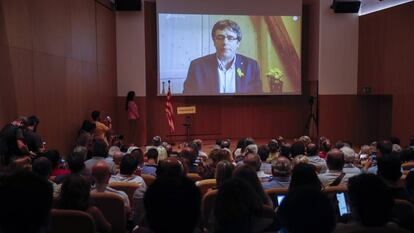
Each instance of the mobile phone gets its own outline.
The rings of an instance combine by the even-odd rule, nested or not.
[[[339,212],[340,216],[343,216],[350,213],[349,208],[346,201],[345,194],[342,192],[338,193],[336,193],[336,197],[338,205]]]

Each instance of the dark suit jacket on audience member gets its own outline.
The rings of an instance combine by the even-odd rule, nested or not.
[[[216,54],[212,54],[193,60],[190,65],[186,81],[184,83],[184,87],[183,94],[195,94],[200,95],[219,94],[220,92],[219,88],[218,65]],[[241,94],[253,93],[258,94],[262,94],[262,83],[260,77],[260,72],[259,67],[256,61],[240,54],[236,54],[235,72],[236,86],[236,93]],[[243,74],[241,78],[236,70],[240,70]]]

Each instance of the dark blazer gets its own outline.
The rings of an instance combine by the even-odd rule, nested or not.
[[[219,86],[218,65],[216,54],[211,54],[194,60],[191,62],[186,79],[184,83],[184,89],[182,93],[192,95],[209,95],[220,94]],[[260,77],[260,70],[256,61],[240,54],[236,54],[236,61],[235,65],[236,73],[236,94],[262,94],[262,83]],[[240,77],[239,72],[236,71],[241,69],[242,77]]]

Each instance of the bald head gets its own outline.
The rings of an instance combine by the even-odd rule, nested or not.
[[[338,149],[331,149],[327,154],[327,165],[329,170],[331,170],[342,171],[344,164],[344,155],[342,151]]]
[[[105,161],[99,161],[99,162],[95,164],[92,168],[92,175],[94,178],[96,183],[99,184],[108,183],[109,179],[111,175],[110,169],[108,165]]]

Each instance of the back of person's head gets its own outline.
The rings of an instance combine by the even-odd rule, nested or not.
[[[321,151],[328,152],[330,149],[331,151],[332,146],[331,142],[328,140],[326,140],[322,142],[321,145]]]
[[[294,167],[298,164],[302,163],[309,164],[309,158],[307,156],[303,155],[299,155],[295,157],[292,160],[292,167]]]
[[[202,145],[203,143],[201,139],[194,139],[193,142],[197,147],[197,148],[199,152],[202,148]]]
[[[224,139],[222,140],[221,141],[220,146],[221,148],[225,148],[230,149],[231,144],[231,140],[229,139]]]
[[[392,219],[393,200],[391,192],[383,180],[379,176],[372,174],[362,174],[350,178],[348,182],[348,190],[351,207],[351,211],[355,218],[364,226],[375,227],[382,226]]]
[[[275,153],[278,152],[279,146],[279,144],[277,140],[275,139],[271,139],[268,143],[267,145],[269,149],[270,154],[271,153]]]
[[[317,156],[318,154],[319,148],[317,144],[313,143],[309,143],[307,146],[307,156]]]
[[[386,140],[382,140],[378,142],[376,146],[378,152],[382,154],[391,154],[392,152],[392,143],[390,141]]]
[[[254,140],[251,138],[249,137],[244,139],[242,144],[241,147],[241,152],[244,153],[247,147],[252,144],[255,144]]]
[[[52,172],[52,165],[50,161],[50,160],[45,157],[40,157],[36,159],[35,159],[32,164],[32,171],[37,174],[47,179],[48,179],[50,175]]]
[[[135,157],[129,154],[128,154],[124,156],[123,155],[120,166],[120,174],[125,175],[132,175],[136,170],[138,166],[138,162]]]
[[[92,133],[96,128],[96,124],[93,122],[88,121],[90,120],[84,120],[82,124],[81,129],[80,131],[84,131],[90,133]]]
[[[160,136],[154,136],[152,139],[152,145],[155,146],[160,146],[162,142],[162,140]]]
[[[399,158],[399,154],[398,153],[394,153],[392,154],[383,154],[378,160],[377,167],[378,165],[378,175],[385,179],[385,180],[394,182],[400,179],[401,175],[402,175],[401,168],[401,162]]]
[[[61,159],[60,155],[58,150],[52,149],[47,151],[44,154],[44,156],[50,160],[52,166],[52,170],[53,169],[57,168]]]
[[[214,211],[216,233],[249,233],[253,232],[254,219],[260,216],[263,206],[263,202],[249,183],[242,179],[235,177],[223,183],[217,194]]]
[[[294,157],[298,155],[305,155],[305,149],[306,151],[305,145],[300,141],[298,141],[294,143],[291,147],[291,153],[292,157]]]
[[[146,155],[148,160],[152,159],[153,160],[156,162],[158,159],[158,150],[154,148],[150,148],[147,152]]]
[[[232,174],[234,170],[234,165],[230,162],[226,160],[223,160],[219,162],[218,161],[215,172],[216,186],[218,188],[222,187],[221,186],[224,182],[232,177]]]
[[[261,199],[263,204],[269,204],[268,201],[267,195],[264,191],[260,181],[256,173],[251,166],[246,165],[237,166],[233,173],[233,177],[237,177],[243,179],[252,186],[255,191]]]
[[[269,156],[270,150],[268,146],[266,145],[262,145],[258,147],[258,151],[257,153],[259,156],[261,161],[264,162],[266,161]]]
[[[292,171],[291,181],[289,186],[289,190],[293,190],[299,187],[307,186],[311,186],[316,188],[320,190],[322,188],[322,184],[319,179],[316,172],[316,167],[313,165],[304,163],[300,163],[296,165],[295,165]]]
[[[92,168],[92,175],[95,180],[96,183],[99,184],[107,184],[111,175],[111,173],[110,169],[108,165],[105,161],[98,161]]]
[[[192,166],[193,163],[194,165],[196,158],[197,160],[198,153],[195,149],[189,146],[185,146],[181,151],[179,155],[182,159],[183,158],[187,165]]]
[[[60,197],[58,201],[58,208],[63,209],[69,209],[85,211],[89,207],[90,203],[90,189],[91,187],[89,181],[83,177],[79,175],[70,175],[66,177],[61,187]]]
[[[92,155],[95,157],[107,157],[108,153],[108,151],[107,144],[102,140],[96,140],[93,142],[92,149]]]
[[[291,155],[291,144],[287,143],[282,143],[280,147],[280,155],[283,156],[288,157],[288,159]]]
[[[94,111],[91,113],[91,117],[94,121],[98,121],[100,117],[100,111],[94,110],[96,111]]]
[[[309,136],[305,135],[303,137],[302,135],[299,139],[299,141],[301,141],[305,146],[306,148],[308,144],[311,143],[311,140]]]
[[[135,158],[138,163],[138,165],[140,165],[144,164],[145,158],[144,160],[144,155],[141,149],[139,148],[132,150],[130,154],[131,156]],[[121,161],[122,163],[122,160]]]
[[[51,183],[42,177],[32,172],[20,170],[13,173],[0,176],[0,232],[5,233],[19,233],[26,232],[35,233],[46,232],[48,223],[50,210],[52,206],[53,190]]]
[[[327,161],[326,159],[327,166],[329,170],[340,171],[342,171],[343,167],[345,163],[344,157],[344,153],[340,150],[335,148],[335,149],[330,150],[327,154]]]
[[[318,232],[319,233],[329,233],[334,231],[336,223],[334,209],[330,200],[321,190],[313,187],[302,187],[291,191],[287,195],[283,200],[278,210],[280,218],[281,225],[285,232],[292,233]]]
[[[33,127],[33,131],[36,132],[37,125],[41,122],[40,121],[37,116],[33,115],[31,117],[30,115],[27,119],[27,125],[28,127],[32,126]]]
[[[168,177],[172,177],[185,176],[185,172],[183,164],[177,158],[173,157],[168,157],[168,158],[159,162],[158,165],[156,172],[157,176],[157,178],[165,176]]]
[[[291,175],[292,169],[292,165],[289,159],[283,156],[279,156],[279,157],[273,160],[271,164],[272,168],[272,172],[273,176],[278,177],[288,177]]]
[[[252,153],[248,153],[244,158],[243,162],[244,164],[249,166],[253,168],[256,172],[260,170],[261,164],[261,162],[260,157],[256,154]]]
[[[249,153],[253,153],[256,154],[258,153],[258,148],[257,144],[248,144],[250,145],[246,146],[246,148],[244,152],[245,155]]]
[[[67,159],[67,163],[70,170],[72,174],[81,173],[85,167],[84,161],[85,161],[87,150],[83,151],[74,151]]]
[[[400,139],[399,138],[395,136],[391,136],[389,139],[389,141],[393,144],[401,145],[400,144]]]
[[[408,147],[406,148],[401,151],[400,158],[402,162],[414,161],[414,148]]]
[[[345,163],[351,163],[351,165],[354,161],[356,156],[355,152],[352,148],[345,146],[340,149],[344,155],[344,159]]]
[[[146,214],[150,229],[155,233],[193,233],[194,230],[199,220],[200,215],[201,195],[194,182],[183,176],[169,177],[158,177],[149,187],[145,194],[144,203]]]

